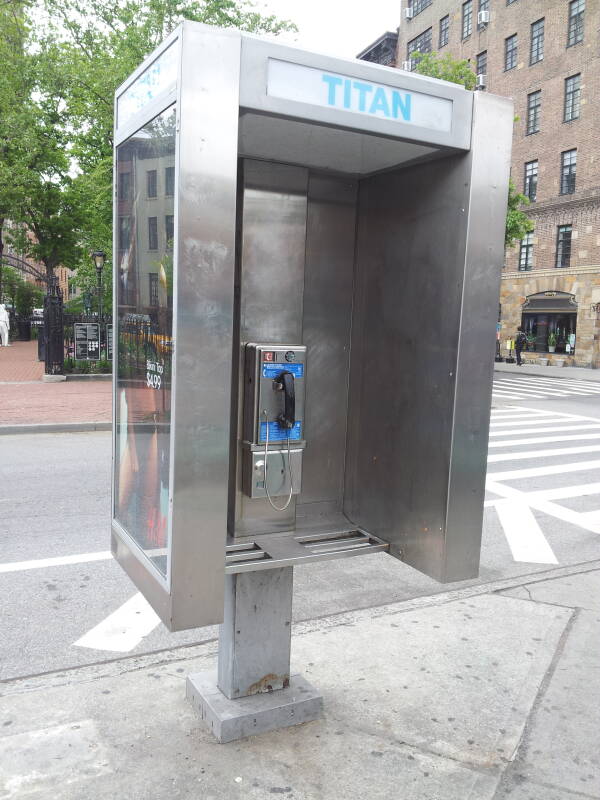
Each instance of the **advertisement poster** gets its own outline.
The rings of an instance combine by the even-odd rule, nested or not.
[[[175,110],[172,106],[117,148],[118,221],[117,342],[115,477],[115,519],[140,547],[162,575],[166,577],[168,544],[172,366],[173,358],[173,243],[171,230],[159,229],[157,220],[173,219],[173,176],[175,149]]]

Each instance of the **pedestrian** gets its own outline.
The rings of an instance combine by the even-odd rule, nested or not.
[[[521,354],[527,343],[527,338],[523,330],[522,326],[518,326],[517,331],[517,335],[515,341],[515,347],[517,363],[518,367],[522,365],[522,361]]]
[[[4,304],[0,304],[0,343],[3,347],[8,346],[9,331],[10,325],[10,320],[9,315]]]

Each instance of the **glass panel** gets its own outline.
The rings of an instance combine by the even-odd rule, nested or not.
[[[153,171],[161,174],[175,162],[175,109],[174,105],[150,122],[117,148],[118,180],[123,173],[130,172],[132,193],[126,209],[122,202],[120,210],[128,221],[127,235],[121,235],[118,256],[117,311],[118,370],[116,381],[115,504],[114,517],[145,553],[162,575],[166,577],[169,516],[169,483],[173,341],[172,313],[173,297],[173,252],[167,248],[167,240],[150,241],[159,248],[149,252],[147,236],[155,237],[156,217],[149,218],[145,215],[147,174]],[[174,218],[174,197],[163,196],[152,202],[162,218]]]

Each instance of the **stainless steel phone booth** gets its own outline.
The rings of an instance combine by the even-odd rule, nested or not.
[[[497,302],[502,262],[513,108],[508,100],[395,69],[314,54],[237,32],[184,22],[118,90],[115,100],[114,328],[116,332],[114,410],[113,553],[171,631],[222,622],[218,677],[192,676],[187,690],[222,741],[317,716],[321,700],[316,690],[288,673],[293,565],[383,551],[443,582],[473,578],[478,572]]]

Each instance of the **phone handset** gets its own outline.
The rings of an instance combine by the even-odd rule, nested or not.
[[[286,431],[287,451],[287,462],[290,488],[287,500],[283,506],[277,506],[271,498],[268,487],[268,457],[269,435],[269,422],[267,410],[263,410],[266,430],[265,441],[264,463],[263,468],[265,493],[272,508],[277,511],[285,511],[290,504],[293,494],[290,443],[290,432],[295,426],[295,386],[294,375],[288,371],[283,371],[273,382],[273,391],[284,391],[284,409],[277,417],[277,422]]]
[[[293,428],[295,424],[295,381],[293,373],[284,370],[273,382],[273,387],[275,391],[284,391],[284,408],[282,413],[278,415],[277,420],[282,427],[288,430]]]

